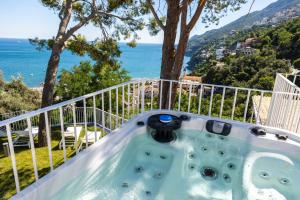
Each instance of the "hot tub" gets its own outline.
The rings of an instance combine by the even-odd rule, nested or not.
[[[97,199],[122,200],[145,199],[170,200],[178,199],[183,200],[195,199],[200,200],[229,200],[233,199],[286,200],[300,199],[300,192],[298,188],[300,181],[300,167],[299,163],[300,147],[299,138],[293,134],[279,130],[263,127],[264,134],[253,134],[254,124],[241,123],[176,112],[164,111],[153,111],[139,115],[119,129],[106,136],[100,141],[70,160],[69,161],[16,195],[12,199],[38,200],[43,199],[59,200],[64,199],[80,200]],[[178,117],[185,116],[181,122],[181,127],[173,132],[175,137],[169,142],[157,142],[152,135],[155,130],[146,125],[150,116],[164,113]],[[229,127],[226,132],[225,130],[224,125]],[[164,121],[165,124],[171,121]]]

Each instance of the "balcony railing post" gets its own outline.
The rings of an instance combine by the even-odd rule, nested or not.
[[[29,135],[30,145],[32,157],[32,161],[34,170],[35,179],[37,182],[38,178],[38,172],[37,167],[36,156],[35,151],[34,140],[32,134],[32,128],[31,119],[29,118],[27,118],[28,133]]]
[[[116,105],[116,122],[115,127],[118,127],[119,119],[119,109],[118,111],[119,108],[119,104],[118,106],[119,102],[118,97],[119,99],[118,94],[119,90],[117,86],[116,91],[116,101],[115,99]]]
[[[171,110],[171,106],[172,94],[172,86],[173,82],[171,79],[169,86],[169,99],[168,106],[168,110]]]
[[[49,125],[48,112],[45,112],[44,114],[45,118],[46,132],[47,142],[48,150],[50,165],[50,170],[53,171],[53,165],[52,150],[51,144],[50,129]]]
[[[142,94],[141,103],[141,112],[143,113],[145,110],[145,81],[142,81],[142,92],[141,96]]]
[[[220,109],[219,118],[222,118],[224,103],[226,91],[226,87],[223,87],[222,96]]]
[[[260,120],[259,117],[260,119],[260,114],[262,102],[262,100],[264,96],[264,92],[261,92],[261,94],[258,108],[257,113],[257,118],[258,118],[260,122]]]
[[[112,101],[111,103],[112,99],[111,94],[111,90],[109,90],[109,128],[111,133],[112,129]]]
[[[298,98],[300,91],[298,91],[296,90],[294,95],[292,99],[293,99],[291,108],[291,112],[287,121],[288,121],[287,125],[287,129],[289,130],[293,130],[293,125],[296,118],[297,111],[298,113],[299,111],[298,112],[297,109],[299,102],[299,98]]]
[[[209,110],[209,118],[211,116],[212,108],[213,99],[214,91],[214,86],[212,86],[211,91],[210,99]]]
[[[67,159],[66,154],[65,138],[64,129],[64,122],[63,111],[62,107],[59,107],[60,124],[61,128],[61,133],[62,141],[63,153],[64,161],[65,163]]]
[[[10,154],[12,165],[14,177],[17,194],[18,193],[20,192],[20,187],[18,173],[17,169],[16,162],[15,154],[12,140],[12,136],[11,131],[10,124],[7,124],[6,126],[6,130],[7,134],[8,142]]]
[[[128,87],[127,94],[128,92],[127,99],[127,118],[130,119],[130,84],[129,82]]]
[[[151,85],[151,94],[150,107],[152,111],[153,109],[153,103],[154,89],[154,85],[153,87],[154,82],[152,80]]]
[[[135,83],[131,84],[133,85],[132,88],[133,86],[132,91],[132,112],[134,116],[135,113],[136,101],[136,97],[135,92],[136,94],[135,87]]]
[[[137,113],[139,113],[140,109],[140,91],[141,93],[140,88],[140,82],[138,82],[137,93]]]
[[[93,111],[94,125],[94,131],[95,143],[98,139],[97,138],[97,122],[96,107],[96,96],[93,96]],[[86,142],[88,142],[87,140]]]
[[[122,125],[124,122],[124,118],[125,116],[124,111],[125,107],[124,109],[125,95],[124,97],[125,93],[125,89],[123,84],[122,89]]]
[[[77,133],[77,127],[76,116],[75,103],[72,104],[73,118],[73,125],[74,129],[75,143],[74,143],[76,154],[78,154],[78,148],[79,134],[81,133]]]
[[[249,102],[251,90],[248,90],[246,102],[245,106],[244,115],[243,122],[246,122],[246,120],[248,109]]]
[[[84,112],[84,122],[85,136],[86,143],[86,147],[87,149],[89,144],[88,143],[88,134],[87,130],[88,132],[87,127],[87,114],[86,103],[86,99],[83,100]]]
[[[162,96],[163,84],[163,80],[160,80],[160,96],[159,105],[159,109],[163,108],[162,107]]]
[[[300,133],[300,113],[297,121],[296,130],[295,132],[297,133]]]
[[[231,118],[233,121],[234,117],[235,110],[237,97],[238,92],[238,88],[235,88],[235,91],[233,104]]]
[[[190,106],[191,102],[191,98],[192,86],[193,86],[190,82],[189,87],[189,91],[188,104],[188,112],[190,112],[190,108],[191,104]]]
[[[199,97],[198,106],[198,113],[200,116],[201,112],[201,107],[202,101],[203,89],[203,85],[201,84]]]
[[[294,95],[292,95],[297,91],[296,88],[292,87],[291,87],[289,91],[289,92],[293,94],[290,94],[287,95],[288,99],[288,105],[286,110],[285,113],[282,127],[280,128],[286,128],[288,122],[291,115],[291,112],[293,98]]]
[[[106,125],[105,127],[105,109],[104,105],[105,107],[104,102],[104,93],[102,93],[101,95],[101,99],[102,107],[101,105],[102,109],[102,124],[103,134],[104,134],[106,130],[105,129]]]
[[[181,107],[181,103],[182,89],[182,82],[178,83],[180,84],[179,88],[179,92],[178,103],[178,111],[180,111]]]

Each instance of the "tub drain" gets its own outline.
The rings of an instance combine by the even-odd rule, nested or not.
[[[203,167],[201,170],[201,174],[204,179],[209,180],[214,180],[216,179],[218,174],[217,170],[213,169],[215,168],[209,167]]]
[[[269,179],[270,177],[270,176],[267,172],[263,171],[261,172],[260,172],[259,176],[264,179]]]
[[[160,179],[162,177],[162,173],[160,172],[158,172],[154,174],[153,177],[153,178],[158,179]]]
[[[281,178],[280,180],[279,178],[279,182],[284,185],[290,184],[288,183],[290,182],[289,179],[285,178]]]
[[[228,183],[232,182],[231,181],[231,179],[229,175],[228,174],[224,174],[223,177],[224,181]]]
[[[221,150],[219,152],[218,150],[218,154],[221,156],[224,156],[225,152]]]
[[[139,166],[135,168],[135,172],[138,173],[140,173],[144,170],[143,167]]]
[[[195,169],[195,165],[193,164],[189,164],[189,166],[188,166],[190,170],[194,170]]]
[[[126,182],[122,183],[121,187],[124,188],[128,188],[129,186],[130,185]]]
[[[204,152],[208,151],[208,148],[205,146],[204,146],[200,149]]]
[[[151,191],[145,191],[145,193],[147,196],[151,196]]]
[[[236,168],[234,164],[232,163],[228,163],[227,166],[228,169],[234,170]]]
[[[190,159],[194,159],[196,157],[195,153],[191,152],[190,151],[189,155],[188,155]]]

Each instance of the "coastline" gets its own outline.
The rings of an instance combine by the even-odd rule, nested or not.
[[[30,87],[31,90],[39,92],[41,94],[42,94],[43,88],[44,87],[41,86],[37,87]]]

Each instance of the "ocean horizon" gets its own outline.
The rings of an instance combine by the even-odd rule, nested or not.
[[[22,76],[25,84],[30,87],[39,87],[44,80],[48,61],[51,52],[46,50],[40,51],[36,50],[36,47],[29,43],[28,39],[0,38],[0,71],[3,75],[5,81],[10,81],[15,76]],[[130,76],[133,78],[148,77],[150,78],[159,77],[160,73],[161,57],[161,52],[162,44],[154,44],[138,43],[136,48],[130,47],[124,43],[119,43],[122,54],[119,60],[120,60],[122,68],[128,71]],[[88,56],[81,57],[73,54],[66,49],[62,54],[59,67],[59,74],[62,69],[70,70],[73,66],[77,65],[82,61],[91,60]],[[190,58],[186,57],[185,56],[185,67]]]

